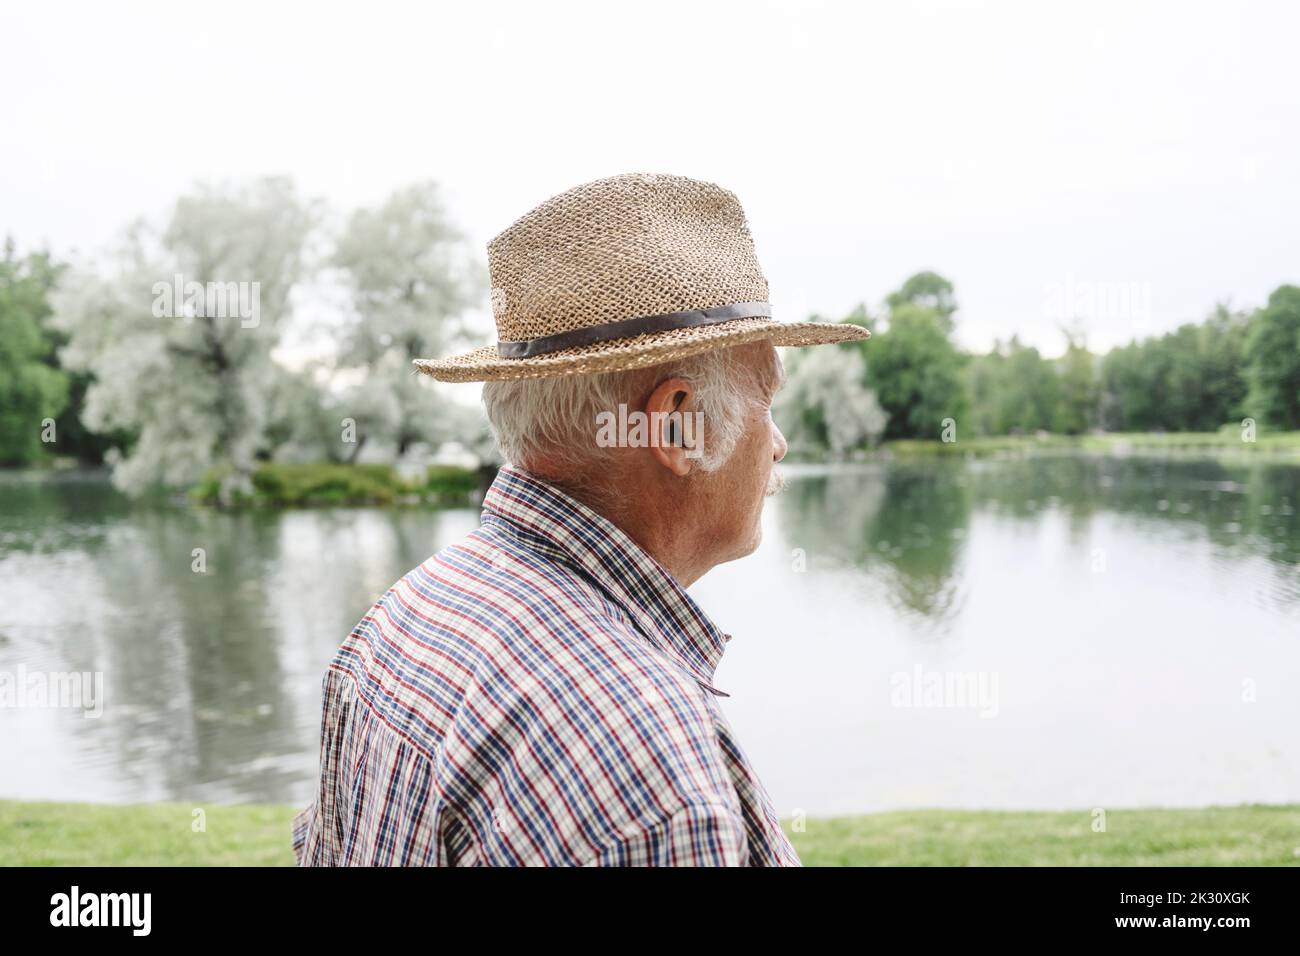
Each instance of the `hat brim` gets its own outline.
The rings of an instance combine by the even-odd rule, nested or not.
[[[562,350],[528,359],[505,359],[492,345],[443,359],[416,359],[413,364],[421,372],[443,382],[466,382],[538,378],[617,371],[649,366],[707,351],[766,340],[777,346],[799,347],[863,340],[870,337],[868,330],[854,324],[813,322],[785,323],[766,318],[750,318],[642,335]]]

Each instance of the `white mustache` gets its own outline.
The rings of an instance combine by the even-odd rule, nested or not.
[[[786,479],[783,472],[774,467],[770,474],[765,495],[768,497],[774,496],[782,492],[786,486]]]

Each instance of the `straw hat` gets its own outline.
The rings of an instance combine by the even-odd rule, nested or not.
[[[745,215],[735,195],[714,184],[672,175],[625,174],[580,185],[547,200],[493,239],[488,246],[492,304],[499,342],[448,359],[415,359],[416,368],[440,381],[457,382],[546,377],[620,370],[652,365],[704,351],[764,340],[783,346],[805,346],[869,338],[867,330],[851,324],[777,322],[771,316],[767,282],[758,263]]]

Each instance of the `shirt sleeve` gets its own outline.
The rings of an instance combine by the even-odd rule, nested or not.
[[[359,693],[351,676],[331,670],[324,677],[319,777],[315,800],[293,818],[292,845],[297,866],[390,866],[445,865],[451,863],[441,835],[447,818],[429,758],[377,715]]]
[[[743,825],[729,808],[713,803],[691,803],[680,808],[669,818],[654,826],[643,828],[602,848],[582,866],[747,866],[749,861],[747,838]]]
[[[316,795],[312,802],[293,817],[291,841],[296,863],[299,867],[338,865],[342,848],[338,815],[340,798],[346,796],[341,787],[340,767],[353,700],[346,692],[351,682],[342,681],[334,671],[328,669],[322,680],[322,703],[320,729],[319,772]]]
[[[311,830],[316,810],[315,801],[308,806],[294,815],[291,826],[291,843],[296,866],[303,867],[307,862],[306,843]]]

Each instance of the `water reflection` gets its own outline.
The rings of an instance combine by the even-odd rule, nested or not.
[[[971,509],[971,493],[961,467],[899,464],[824,471],[798,469],[778,513],[785,536],[807,552],[810,562],[846,563],[881,579],[879,593],[898,608],[941,619],[957,611],[957,590],[954,572],[960,560]]]
[[[1300,522],[1296,515],[1300,467],[1287,463],[1064,455],[1000,460],[901,462],[853,467],[791,468],[792,480],[778,512],[784,538],[807,551],[809,562],[845,563],[883,582],[879,594],[899,608],[941,621],[959,611],[959,569],[974,502],[982,512],[1032,525],[1049,511],[1065,516],[1072,542],[1081,546],[1096,514],[1121,515],[1138,533],[1207,538],[1216,548],[1216,561],[1260,557],[1269,561],[1275,576],[1267,594],[1281,608],[1293,608],[1300,600]]]
[[[100,481],[74,478],[50,484],[10,479],[0,486],[0,503],[5,517],[0,587],[0,666],[12,670],[19,661],[40,672],[104,672],[106,711],[101,720],[59,710],[0,711],[5,743],[0,746],[0,794],[96,799],[194,799],[277,802],[299,791],[314,769],[319,683],[325,662],[355,620],[394,579],[477,522],[475,513],[386,510],[225,513],[155,504],[131,508]]]
[[[998,461],[941,461],[790,470],[789,490],[773,502],[761,551],[705,577],[696,594],[712,616],[737,635],[719,672],[730,715],[783,811],[845,812],[889,806],[1091,806],[1113,801],[1195,804],[1234,799],[1300,800],[1297,694],[1285,684],[1300,675],[1300,519],[1296,514],[1300,466],[1279,463],[1062,456]],[[224,513],[157,502],[130,505],[97,477],[0,475],[0,670],[103,671],[107,708],[99,721],[68,710],[0,709],[0,797],[107,800],[306,801],[316,770],[320,677],[333,650],[372,601],[401,574],[478,523],[475,511],[349,509]],[[967,727],[959,715],[901,714],[888,706],[888,674],[916,664],[996,670],[1004,682],[1003,718]],[[1139,729],[1171,736],[1155,755],[1117,759],[1117,750]],[[1241,708],[1241,680],[1260,682],[1261,706]],[[791,554],[800,555],[807,572],[792,575]],[[206,571],[193,570],[199,548]]]

